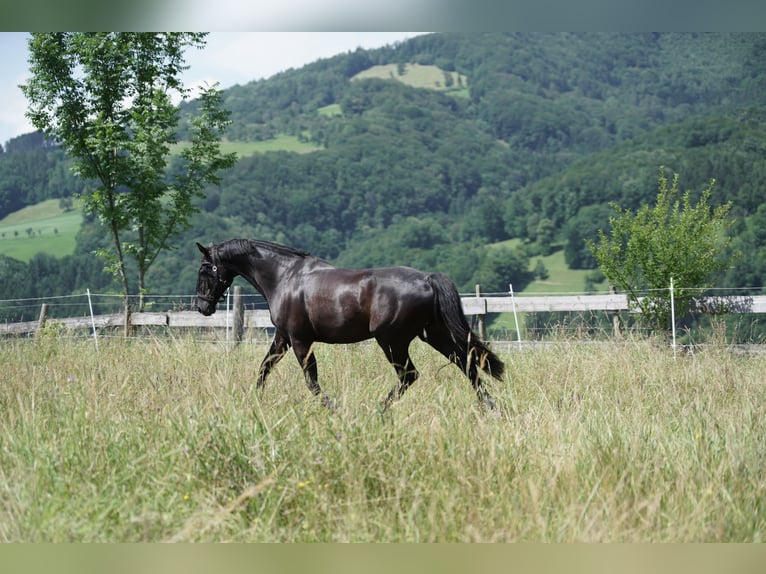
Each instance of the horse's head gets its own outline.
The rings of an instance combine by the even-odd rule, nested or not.
[[[213,256],[211,248],[207,248],[198,243],[196,244],[202,254],[202,259],[199,271],[196,291],[197,297],[197,310],[206,316],[212,315],[216,310],[216,306],[230,286],[235,276],[236,275],[219,262],[215,261]]]

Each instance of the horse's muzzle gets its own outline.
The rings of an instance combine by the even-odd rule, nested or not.
[[[195,309],[205,316],[210,316],[216,312],[216,306],[206,301],[197,301],[199,302],[195,305]]]

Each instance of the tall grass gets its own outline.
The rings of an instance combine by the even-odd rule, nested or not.
[[[674,359],[670,351],[647,342],[596,345],[569,343],[542,350],[506,353],[509,376],[505,384],[490,383],[501,414],[499,418],[481,412],[469,385],[457,370],[424,345],[413,345],[413,357],[423,376],[385,415],[377,407],[394,381],[393,371],[374,344],[317,348],[321,384],[339,405],[333,414],[311,397],[293,357],[278,364],[261,395],[251,385],[265,346],[244,344],[233,350],[188,338],[102,341],[98,354],[91,342],[46,337],[36,340],[8,340],[0,345],[0,541],[761,541],[766,527],[766,357],[734,354],[722,347]]]

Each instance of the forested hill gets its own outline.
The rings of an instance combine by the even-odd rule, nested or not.
[[[429,34],[378,50],[357,50],[225,91],[225,105],[232,113],[228,139],[237,142],[293,141],[284,151],[245,154],[217,188],[210,189],[193,226],[153,268],[149,283],[156,292],[177,292],[179,283],[193,286],[197,257],[193,242],[247,236],[284,242],[346,265],[406,264],[448,272],[464,289],[478,281],[490,289],[530,281],[529,258],[563,247],[571,267],[593,267],[583,241],[607,225],[609,200],[631,209],[654,198],[659,165],[679,174],[684,188],[700,189],[712,178],[717,179],[715,201],[733,200],[738,234],[753,255],[720,281],[762,283],[766,272],[766,239],[757,231],[766,216],[766,65],[766,34],[447,34]],[[40,195],[39,186],[27,196],[9,203],[6,173],[24,152],[0,155],[0,205],[30,202]],[[86,227],[75,256],[85,256],[102,238]],[[180,109],[185,117],[196,112],[194,101]],[[514,249],[490,246],[515,238]]]

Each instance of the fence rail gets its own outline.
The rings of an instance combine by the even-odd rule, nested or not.
[[[503,296],[485,296],[461,297],[464,313],[469,316],[478,316],[481,321],[487,314],[498,313],[571,312],[632,312],[625,294],[596,294],[590,295]],[[241,286],[233,289],[233,311],[221,310],[213,316],[205,317],[195,311],[144,312],[130,314],[130,327],[205,328],[232,328],[235,333],[235,338],[239,338],[245,329],[265,329],[273,327],[268,309],[244,310]],[[124,327],[125,316],[121,313],[63,318],[47,319],[44,304],[38,321],[0,324],[0,335],[20,335],[33,333],[50,321],[65,329],[99,329],[107,327]],[[697,307],[699,311],[708,312],[729,308],[738,313],[766,313],[766,295],[754,296],[719,296],[699,299]]]
[[[222,311],[206,318],[195,311],[169,311],[167,312],[148,312],[134,313],[130,315],[130,326],[134,327],[209,328],[224,328],[233,326],[235,311]],[[54,323],[65,329],[86,329],[112,327],[124,327],[125,316],[121,313],[101,315],[50,319],[44,318],[34,321],[0,324],[0,335],[20,335],[32,333],[43,327],[47,323]],[[269,328],[273,327],[268,310],[244,310],[242,314],[243,319],[242,324],[244,329],[251,328]]]

